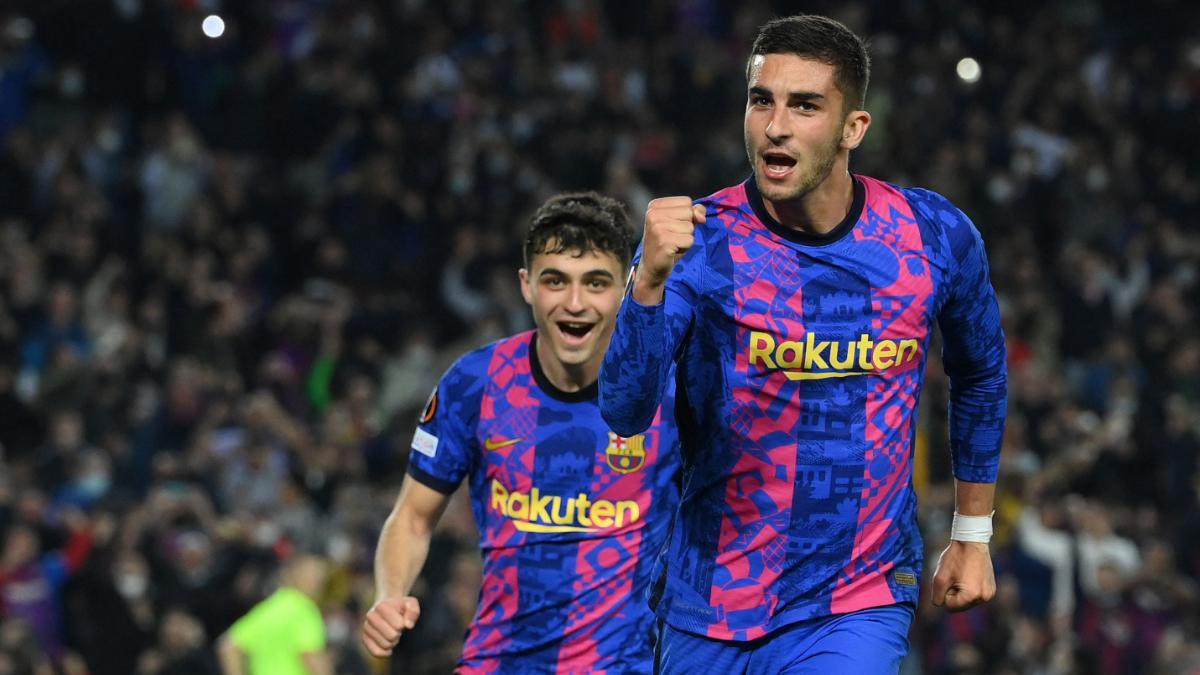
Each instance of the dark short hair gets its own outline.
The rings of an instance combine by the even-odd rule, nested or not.
[[[583,255],[593,251],[610,253],[620,261],[623,270],[629,267],[634,245],[634,234],[627,211],[619,201],[592,191],[556,194],[541,205],[533,216],[523,247],[524,263],[527,268],[535,255],[570,252],[576,255]]]
[[[833,66],[835,70],[835,82],[845,98],[848,110],[864,108],[870,73],[870,59],[865,42],[842,23],[824,16],[814,15],[797,15],[771,20],[762,26],[753,44],[746,71],[749,78],[750,66],[755,56],[771,54],[791,54],[820,61]]]

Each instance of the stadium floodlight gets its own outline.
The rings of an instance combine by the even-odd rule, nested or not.
[[[959,78],[969,84],[973,84],[979,81],[981,77],[981,67],[979,63],[976,59],[969,57],[965,57],[958,61],[956,68],[956,72]]]
[[[225,21],[219,15],[213,14],[206,17],[202,23],[202,29],[204,33],[208,38],[215,39],[221,37],[225,31]]]

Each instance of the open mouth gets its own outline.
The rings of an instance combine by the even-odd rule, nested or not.
[[[556,324],[561,334],[567,343],[572,344],[577,344],[585,341],[595,327],[595,323],[581,322],[574,322],[558,321]]]
[[[763,154],[764,172],[768,178],[782,178],[788,175],[793,169],[797,163],[797,160],[789,156],[782,154]]]

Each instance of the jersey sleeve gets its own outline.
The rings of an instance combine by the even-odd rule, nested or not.
[[[610,344],[603,360],[599,376],[599,402],[603,418],[615,432],[623,436],[632,436],[646,430],[652,422],[670,380],[671,369],[692,324],[696,305],[701,293],[705,261],[703,237],[703,227],[696,227],[694,245],[677,263],[666,283],[663,301],[651,307],[638,303],[632,296],[633,283],[629,284],[620,309]],[[640,246],[634,258],[635,267],[643,252]],[[710,205],[708,219],[715,215]]]
[[[260,604],[252,609],[233,623],[228,632],[231,641],[243,651],[247,651],[257,643],[261,642],[264,638],[268,622],[265,615],[265,607]]]
[[[478,351],[464,357],[448,370],[431,394],[414,433],[407,472],[417,481],[444,494],[452,494],[470,470],[479,454],[473,431],[477,425],[483,390],[486,379],[486,358],[481,358]]]
[[[297,618],[295,638],[297,650],[302,653],[314,653],[323,651],[326,647],[326,637],[323,618],[317,606],[309,605]]]
[[[1000,452],[1007,409],[1006,347],[997,298],[991,283],[985,247],[980,233],[967,216],[941,195],[925,190],[912,190],[913,204],[918,216],[930,221],[943,232],[947,265],[947,294],[937,317],[943,340],[943,364],[950,381],[950,441],[953,471],[956,478],[970,482],[991,483],[997,480]]]

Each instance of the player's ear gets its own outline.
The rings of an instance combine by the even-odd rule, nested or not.
[[[533,304],[532,295],[532,290],[530,287],[528,269],[522,268],[518,270],[518,274],[522,296],[527,303],[531,305]]]
[[[863,141],[871,122],[871,115],[866,110],[852,110],[847,114],[843,125],[842,138],[840,147],[850,150],[857,148]]]

